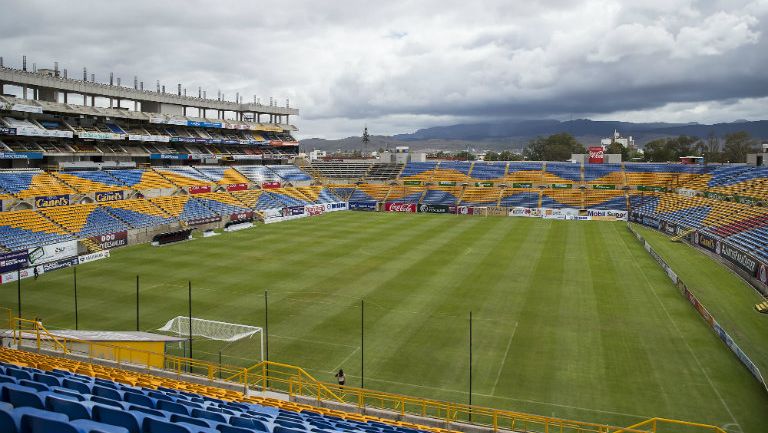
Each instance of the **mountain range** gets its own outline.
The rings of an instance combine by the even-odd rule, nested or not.
[[[398,146],[409,146],[413,150],[464,150],[468,149],[483,150],[520,150],[533,138],[564,132],[572,134],[582,143],[588,146],[598,144],[601,138],[612,136],[615,129],[623,136],[632,136],[640,148],[650,141],[660,138],[686,135],[704,138],[713,133],[722,139],[725,134],[740,131],[747,131],[757,142],[768,142],[768,120],[752,121],[741,120],[729,123],[719,123],[710,125],[695,123],[638,123],[615,121],[597,121],[585,119],[567,121],[549,120],[529,120],[449,125],[420,129],[412,133],[389,136],[371,136],[370,141],[365,147],[366,151],[391,148]],[[349,137],[342,139],[330,140],[314,138],[301,140],[302,148],[306,152],[314,149],[330,151],[362,149],[361,137]]]

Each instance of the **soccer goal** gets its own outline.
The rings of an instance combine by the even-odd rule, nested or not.
[[[259,334],[259,360],[263,362],[264,356],[264,341],[262,328],[246,325],[203,319],[193,317],[190,325],[190,318],[186,316],[177,316],[170,320],[162,327],[157,330],[170,333],[183,337],[189,338],[191,333],[191,337],[199,337],[210,340],[232,343],[247,339],[251,339],[254,335]]]

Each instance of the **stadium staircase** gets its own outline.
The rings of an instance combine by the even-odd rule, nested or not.
[[[88,238],[83,238],[81,241],[82,243],[87,249],[89,253],[93,253],[97,252],[102,251],[102,248],[95,242]]]
[[[669,239],[673,242],[679,242],[696,231],[696,229],[687,229]]]

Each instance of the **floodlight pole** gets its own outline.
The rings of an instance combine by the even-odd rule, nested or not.
[[[77,265],[73,266],[73,278],[74,298],[74,302],[75,324],[75,330],[78,330],[78,324],[79,326],[78,317],[78,308],[77,285],[77,271],[76,273]]]
[[[265,315],[264,330],[263,332],[264,336],[262,340],[263,341],[264,355],[264,360],[267,361],[265,367],[265,373],[267,377],[265,379],[265,388],[267,388],[262,391],[269,389],[269,364],[268,337],[268,292],[266,289],[264,292],[264,301]]]
[[[361,388],[364,388],[364,301],[365,300],[361,299]]]
[[[472,408],[471,410],[472,402],[472,313],[470,310],[469,315],[469,407],[470,405],[469,412],[469,420],[471,423],[472,417]]]
[[[139,276],[137,273],[136,278],[136,331],[140,331],[140,310],[139,297],[140,283]]]
[[[188,281],[188,305],[189,327],[189,359],[193,358],[192,353],[192,295],[192,290],[191,281]],[[190,373],[191,371],[191,365],[190,367]]]
[[[22,316],[21,295],[21,276],[20,272],[21,268],[21,264],[20,262],[17,268],[17,301],[18,317],[21,318]]]

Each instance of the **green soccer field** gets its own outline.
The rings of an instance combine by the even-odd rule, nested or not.
[[[194,317],[264,326],[264,291],[269,290],[269,359],[302,366],[319,380],[334,381],[332,372],[343,367],[350,385],[359,386],[361,366],[361,299],[365,302],[365,387],[458,402],[468,402],[469,365],[468,342],[469,311],[473,316],[473,404],[593,422],[627,425],[655,416],[715,424],[733,432],[763,432],[768,424],[768,394],[712,332],[622,223],[553,221],[539,219],[341,212],[318,217],[286,222],[160,248],[144,245],[114,250],[111,258],[78,267],[79,329],[131,330],[135,328],[135,275],[141,275],[141,330],[154,330],[176,315],[187,315],[187,280],[192,280]],[[768,365],[768,316],[760,316],[751,308],[757,297],[740,279],[698,252],[644,229],[643,234],[660,250],[707,306],[729,326],[735,326],[747,353],[757,353],[759,365]],[[63,270],[22,281],[22,304],[24,317],[40,316],[49,328],[74,327],[72,270]],[[250,366],[258,355],[257,341],[236,344],[222,350],[225,362]],[[0,305],[16,308],[16,283],[2,285]],[[196,343],[195,356],[215,360],[222,345]]]

